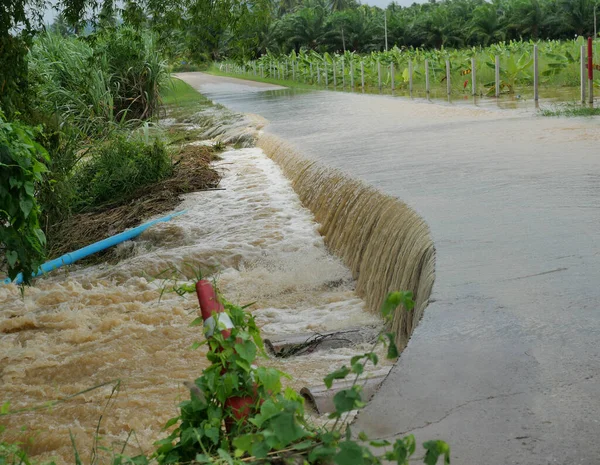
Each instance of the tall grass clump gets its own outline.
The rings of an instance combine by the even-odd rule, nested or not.
[[[30,52],[30,67],[39,101],[37,106],[45,115],[57,115],[63,124],[70,124],[79,129],[82,138],[99,138],[116,129],[130,128],[140,121],[150,119],[157,114],[160,101],[159,89],[168,77],[166,62],[161,58],[152,35],[148,33],[141,33],[129,28],[124,27],[101,32],[85,41],[74,37],[64,37],[54,32],[45,32],[37,38]]]
[[[48,118],[55,117],[59,119],[62,126],[68,125],[78,129],[81,139],[100,137],[115,123],[114,100],[109,84],[108,74],[105,68],[98,64],[91,45],[72,37],[63,37],[57,33],[46,32],[37,38],[31,50],[29,58],[31,75],[38,99],[37,110]]]
[[[121,114],[128,119],[132,118],[145,120],[153,117],[157,114],[160,102],[159,93],[160,87],[168,80],[167,62],[163,60],[157,49],[155,37],[148,33],[141,33],[132,28],[122,27],[99,35],[95,47],[95,53],[109,77],[110,88],[114,98],[114,107],[117,114]]]
[[[141,188],[160,181],[172,173],[172,165],[171,160],[164,144],[158,140],[148,143],[138,137],[128,138],[121,134],[92,150],[86,160],[82,161],[75,171],[73,178],[73,183],[77,196],[77,211],[105,204],[124,200]]]

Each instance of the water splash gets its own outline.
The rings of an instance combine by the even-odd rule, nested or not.
[[[271,135],[262,135],[257,144],[269,156],[279,164],[305,206],[312,211],[327,245],[349,267],[357,281],[356,290],[359,296],[364,297],[370,312],[377,312],[388,292],[398,290],[408,290],[414,292],[416,306],[412,312],[399,311],[393,316],[392,329],[397,335],[397,343],[400,348],[404,348],[427,306],[435,278],[435,250],[427,224],[418,214],[400,200],[382,193],[357,180],[348,177],[339,171],[322,165],[301,155],[290,145]]]

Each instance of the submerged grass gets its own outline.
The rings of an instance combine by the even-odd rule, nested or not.
[[[566,117],[587,117],[600,116],[600,107],[587,106],[583,106],[578,104],[568,104],[570,105],[559,106],[549,109],[543,109],[539,112],[541,116],[550,117],[557,117],[561,116]]]

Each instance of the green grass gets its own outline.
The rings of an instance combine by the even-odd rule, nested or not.
[[[191,86],[182,80],[172,77],[168,83],[161,88],[161,96],[163,105],[168,105],[187,106],[197,104],[210,104],[210,101]]]
[[[556,117],[560,116],[569,117],[587,117],[600,116],[600,107],[583,106],[576,104],[570,104],[565,106],[555,107],[551,109],[543,109],[539,112],[541,116],[550,117]]]
[[[172,77],[167,84],[162,87],[160,91],[163,106],[168,109],[168,116],[174,118],[179,122],[189,117],[195,113],[214,105],[211,101],[201,94],[191,86],[182,80]]]

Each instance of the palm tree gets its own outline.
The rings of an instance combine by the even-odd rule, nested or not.
[[[326,42],[328,31],[328,11],[321,5],[317,3],[313,6],[307,6],[292,15],[288,19],[288,41],[297,46],[295,47],[298,51],[302,45],[313,50],[317,49]]]
[[[421,34],[424,39],[426,44],[435,48],[439,49],[445,46],[453,46],[460,47],[463,43],[463,38],[460,32],[460,26],[449,13],[448,7],[443,6],[439,6],[433,10],[431,14],[418,24],[418,28],[421,30]]]
[[[346,10],[332,15],[330,22],[336,32],[343,29],[345,42],[347,50],[364,52],[376,49],[381,46],[381,41],[377,40],[377,32],[378,26],[374,20],[372,8],[366,5],[361,5],[358,9]]]
[[[280,17],[284,16],[284,15],[292,12],[298,7],[299,3],[297,0],[278,0],[276,3],[277,16]]]
[[[593,23],[594,9],[596,5],[594,1],[590,0],[562,0],[560,4],[561,8],[561,18],[562,29],[572,34],[576,34],[579,36],[586,34],[593,35]]]
[[[330,7],[331,11],[339,11],[358,8],[359,4],[356,0],[330,0]]]
[[[491,4],[486,4],[478,7],[473,11],[473,15],[470,24],[469,33],[470,37],[474,39],[475,43],[486,46],[493,42],[502,41],[505,37],[505,32],[503,28],[497,8]]]
[[[529,36],[534,39],[538,39],[540,30],[545,24],[547,19],[542,6],[539,0],[518,0],[514,6],[512,21],[512,25],[515,26],[521,35]]]

